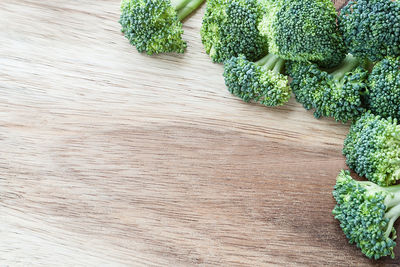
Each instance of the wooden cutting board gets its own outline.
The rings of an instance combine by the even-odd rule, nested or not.
[[[350,245],[330,212],[335,204],[331,194],[336,176],[346,163],[341,153],[343,140],[349,127],[329,119],[317,120],[292,99],[285,107],[269,108],[254,104],[247,104],[229,94],[224,85],[221,65],[213,64],[203,50],[199,34],[204,7],[184,23],[185,37],[189,46],[185,55],[163,55],[150,57],[137,52],[120,33],[119,19],[119,0],[74,0],[68,1],[0,0],[0,266],[255,266],[281,265],[286,266],[364,266],[376,263],[365,258],[354,245]],[[395,265],[400,263],[400,250],[397,246],[395,260],[386,259],[376,262]]]

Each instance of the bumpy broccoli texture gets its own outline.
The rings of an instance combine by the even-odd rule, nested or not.
[[[380,115],[386,118],[391,117],[400,120],[400,58],[387,57],[376,64],[373,69],[369,77],[369,92],[367,96],[368,108],[376,115]]]
[[[264,4],[268,10],[259,26],[260,33],[268,38],[269,46],[269,52],[277,55],[286,60],[300,61],[304,62],[309,61],[315,62],[324,67],[332,67],[338,65],[344,58],[346,54],[346,49],[342,38],[337,27],[337,14],[334,6],[332,0],[298,0],[284,1],[264,0]]]
[[[349,133],[345,140],[344,144],[343,153],[346,157],[346,164],[359,175],[364,176],[369,180],[381,186],[388,186],[393,184],[400,179],[400,126],[397,125],[397,120],[393,119],[384,119],[367,111],[359,120],[352,125]]]
[[[333,195],[337,203],[333,211],[335,218],[339,220],[342,229],[350,243],[355,243],[367,257],[375,259],[385,256],[390,256],[394,258],[394,251],[396,235],[396,231],[393,225],[400,215],[400,185],[386,187],[382,187],[368,181],[356,181],[350,175],[349,171],[342,171],[338,176]]]
[[[384,56],[396,56],[400,55],[400,5],[398,1],[394,0],[351,0],[341,11],[338,22],[340,30],[344,37],[345,43],[352,54],[358,57],[366,57],[373,61],[381,60]]]
[[[234,56],[243,55],[250,60],[256,60],[261,56],[265,54],[267,50],[267,40],[259,34],[257,27],[262,18],[262,16],[265,12],[265,8],[259,4],[259,0],[208,0],[207,6],[200,31],[203,43],[206,51],[214,62],[222,62]]]
[[[225,83],[229,91],[233,94],[241,98],[247,102],[251,101],[260,103],[267,106],[277,106],[285,104],[290,99],[290,89],[287,76],[282,74],[284,68],[285,62],[284,60],[272,54],[268,54],[257,62],[252,62],[246,59],[242,54],[237,57],[233,57],[224,63],[224,71]]]
[[[120,23],[122,27],[122,31],[131,44],[135,46],[139,52],[145,52],[150,55],[156,53],[161,53],[174,52],[183,53],[187,45],[182,38],[183,31],[181,21],[196,9],[205,0],[122,0],[121,5],[121,10]]]
[[[363,62],[350,55],[348,55],[341,65],[331,73],[321,70],[317,65],[312,63],[292,62],[287,62],[287,72],[293,79],[290,85],[295,95],[298,102],[302,103],[306,110],[315,109],[314,116],[319,119],[321,116],[332,117],[338,121],[344,122],[355,119],[365,112],[362,101],[362,94],[366,92],[367,84],[368,72],[363,66]]]

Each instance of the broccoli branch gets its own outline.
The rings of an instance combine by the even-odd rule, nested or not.
[[[396,197],[394,198],[396,198],[398,202],[397,202],[398,204],[390,209],[385,215],[385,218],[389,219],[389,223],[388,223],[386,232],[385,233],[385,237],[388,238],[393,231],[394,235],[395,233],[393,230],[393,226],[395,222],[400,216],[400,200]],[[399,195],[400,193],[400,192],[398,193]]]
[[[350,72],[356,68],[360,65],[361,65],[361,61],[350,54],[348,54],[338,69],[337,69],[333,72],[330,74],[335,78],[333,79],[339,82],[342,81],[346,74]]]
[[[285,64],[285,60],[276,55],[272,54],[268,54],[256,62],[255,63],[260,66],[264,69],[266,70],[270,70],[277,74],[282,73]]]
[[[177,17],[179,21],[182,21],[184,19],[200,6],[204,0],[171,0],[171,4],[175,9],[177,13]]]

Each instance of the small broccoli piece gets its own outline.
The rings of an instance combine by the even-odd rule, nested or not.
[[[273,54],[269,54],[256,62],[248,61],[242,54],[237,57],[233,57],[224,63],[224,70],[225,84],[230,92],[248,102],[252,101],[260,103],[267,106],[277,106],[285,104],[289,100],[291,91],[288,82],[288,77],[280,73],[283,72],[285,61]]]
[[[337,179],[333,194],[337,204],[333,210],[334,217],[339,220],[342,229],[351,244],[355,243],[368,258],[378,259],[384,256],[390,256],[394,258],[394,251],[396,235],[396,231],[393,226],[395,222],[400,216],[400,185],[386,187],[382,187],[368,181],[357,181],[351,178],[349,171],[342,170]]]
[[[319,119],[321,116],[332,117],[338,121],[345,122],[355,119],[361,115],[365,110],[362,103],[362,94],[364,94],[367,88],[368,71],[362,67],[363,61],[348,55],[341,65],[337,69],[330,73],[322,70],[315,64],[311,63],[293,62],[288,62],[287,67],[287,72],[293,79],[291,83],[291,87],[296,97],[296,100],[302,104],[308,110],[315,109],[314,116]]]
[[[337,18],[337,14],[334,6],[332,0],[297,0],[285,1],[263,0],[268,11],[259,25],[260,32],[268,38],[270,53],[275,54],[284,59],[288,60],[305,62],[310,61],[317,63],[321,66],[326,67],[332,67],[336,66],[342,62],[346,55],[346,49],[343,39],[338,30],[336,22]]]
[[[352,54],[358,57],[363,57],[368,58],[373,61],[381,60],[384,56],[396,56],[400,55],[400,4],[394,0],[351,0],[341,11],[338,22],[340,31],[342,32],[346,45]]]
[[[397,120],[393,119],[384,119],[369,112],[367,112],[351,126],[350,131],[344,142],[343,154],[346,156],[346,162],[348,166],[361,176],[365,176],[369,180],[381,186],[386,186],[394,184],[400,177],[400,126],[397,125]]]
[[[369,77],[369,89],[367,97],[368,108],[376,115],[380,115],[385,118],[390,117],[400,119],[400,58],[387,57],[375,65]]]
[[[243,55],[250,60],[255,60],[266,53],[268,45],[266,39],[260,35],[257,27],[265,11],[264,7],[259,4],[257,0],[209,0],[207,3],[207,8],[204,16],[200,33],[206,51],[214,62],[222,62],[229,59],[233,56]]]
[[[181,21],[194,11],[205,0],[122,0],[121,5],[121,15],[119,23],[122,25],[122,31],[131,44],[135,46],[139,52],[147,52],[147,54],[175,52],[183,53],[186,47],[186,43],[182,38],[183,31]]]

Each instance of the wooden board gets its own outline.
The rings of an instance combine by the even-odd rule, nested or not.
[[[228,93],[223,82],[221,65],[212,64],[202,47],[199,32],[204,7],[185,22],[185,37],[189,46],[185,55],[164,55],[149,57],[138,53],[119,32],[119,0],[74,0],[68,1],[0,0],[0,266],[218,266],[266,266],[270,265],[299,266],[364,266],[376,263],[365,258],[355,246],[349,244],[331,213],[334,203],[331,193],[337,173],[346,165],[340,149],[349,127],[328,119],[317,120],[292,99],[286,107],[272,108],[242,102]],[[377,264],[400,264],[400,249],[396,247],[397,258],[380,260]]]

